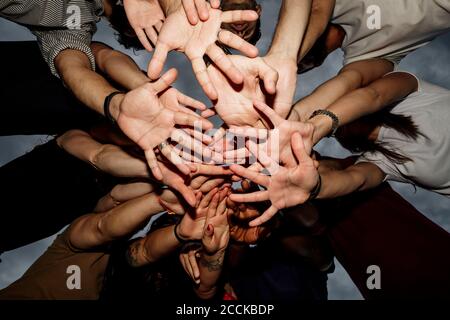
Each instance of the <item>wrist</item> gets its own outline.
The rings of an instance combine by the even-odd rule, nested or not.
[[[116,121],[118,120],[120,112],[120,107],[125,95],[124,93],[119,93],[117,94],[116,94],[110,99],[108,107],[107,107],[109,111],[110,117]],[[105,109],[105,116],[107,116],[106,111]]]
[[[324,137],[328,136],[331,131],[333,126],[333,122],[331,118],[325,115],[317,115],[307,121],[307,123],[311,123],[314,127],[313,144],[317,143],[318,141]]]
[[[177,223],[174,228],[174,234],[177,239],[180,243],[185,243],[192,240],[190,236],[185,231],[183,227],[182,220],[180,221],[182,222]],[[187,212],[186,214],[188,214]]]

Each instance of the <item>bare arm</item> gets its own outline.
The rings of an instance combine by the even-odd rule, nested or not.
[[[377,112],[399,100],[407,96],[411,93],[417,90],[418,84],[416,78],[409,73],[395,72],[375,81],[366,87],[355,90],[339,99],[334,103],[330,105],[327,109],[335,114],[338,118],[341,126],[352,122],[366,115]],[[308,121],[315,126],[313,141],[315,143],[330,133],[332,126],[332,120],[326,116],[319,115]]]
[[[133,59],[127,55],[119,51],[113,49],[106,45],[96,42],[92,42],[91,48],[95,57],[98,69],[109,76],[114,81],[127,90],[132,90],[150,81],[150,80],[140,69]]]
[[[65,84],[81,102],[98,113],[103,114],[103,109],[104,99],[110,94],[118,90],[109,84],[103,77],[92,70],[91,67],[90,62],[86,54],[77,50],[67,49],[60,52],[55,59],[55,66],[61,78]],[[119,107],[124,95],[117,95],[112,100],[110,105],[111,113],[114,114],[118,114]]]
[[[382,183],[386,175],[375,165],[367,162],[363,162],[349,167],[343,170],[326,170],[321,172],[322,182],[321,190],[318,196],[318,199],[334,198],[346,195],[357,191],[361,191],[376,187]]]
[[[319,38],[323,33],[326,29],[331,19],[335,4],[335,0],[313,0],[312,3],[311,13],[305,36],[304,36],[302,44],[300,49],[298,53],[298,61],[301,61],[311,49]]]
[[[116,145],[98,143],[88,134],[80,130],[71,130],[57,138],[57,144],[66,151],[79,159],[92,165],[102,171],[117,177],[137,177],[148,178],[153,176],[150,173],[146,162],[138,158],[132,156]]]
[[[306,121],[313,112],[318,109],[327,109],[328,107],[346,94],[352,91],[363,87],[380,78],[387,73],[393,70],[393,66],[391,62],[383,59],[374,59],[370,60],[360,61],[347,65],[340,71],[338,75],[319,86],[313,93],[299,101],[295,104],[294,109],[302,121]]]
[[[72,246],[79,249],[86,249],[98,246],[129,235],[136,231],[142,225],[147,222],[150,217],[159,212],[164,211],[163,207],[160,205],[158,195],[151,193],[126,202],[106,212],[93,214],[84,215],[73,222],[69,228],[69,240]]]

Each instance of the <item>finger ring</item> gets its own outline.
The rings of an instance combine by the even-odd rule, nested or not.
[[[170,144],[166,139],[165,141],[161,142],[158,146],[159,150],[163,151],[161,150],[163,149]]]

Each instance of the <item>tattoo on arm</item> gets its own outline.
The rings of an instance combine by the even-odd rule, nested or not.
[[[224,257],[224,252],[222,252],[216,257],[210,260],[211,259],[206,259],[204,253],[201,257],[200,262],[202,266],[207,268],[209,272],[219,271],[223,267]]]

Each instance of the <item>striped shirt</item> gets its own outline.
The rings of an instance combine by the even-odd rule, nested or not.
[[[2,17],[25,26],[36,36],[43,56],[49,66],[52,73],[56,76],[58,76],[54,63],[54,59],[62,50],[71,49],[82,51],[87,55],[90,61],[92,70],[95,70],[95,60],[92,52],[90,46],[93,34],[96,32],[96,25],[103,13],[103,7],[102,0],[0,0],[0,17]]]

